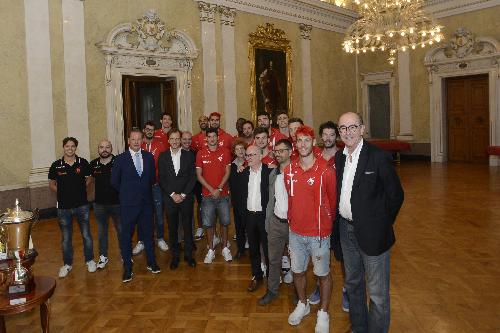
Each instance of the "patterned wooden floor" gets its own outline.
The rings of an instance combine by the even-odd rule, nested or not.
[[[391,291],[392,299],[392,332],[451,332],[455,333],[500,332],[500,168],[492,168],[482,165],[443,165],[420,162],[403,162],[398,168],[407,197],[397,223],[397,242],[393,250]],[[317,306],[312,306],[312,312],[298,328],[287,325],[287,316],[293,307],[291,303],[292,287],[282,284],[280,298],[271,305],[263,307],[257,305],[257,300],[264,292],[264,287],[252,295],[246,291],[250,270],[248,259],[228,264],[224,262],[218,249],[216,262],[209,266],[203,264],[205,241],[198,242],[197,258],[199,265],[194,269],[186,267],[183,262],[174,273],[168,269],[169,253],[157,253],[159,263],[164,272],[155,276],[146,271],[144,256],[136,257],[134,281],[125,285],[121,281],[122,272],[114,234],[111,234],[110,264],[105,270],[87,274],[83,262],[81,237],[75,227],[74,241],[75,259],[73,270],[67,278],[57,280],[58,284],[52,300],[51,331],[57,332],[313,332],[315,323]],[[33,236],[39,255],[36,262],[36,274],[56,276],[61,263],[60,232],[55,220],[45,220],[36,226]],[[343,313],[340,307],[341,287],[339,266],[333,262],[334,278],[334,290],[331,307],[331,332],[350,332],[348,315]],[[8,332],[39,332],[39,310],[5,318]],[[92,221],[94,235],[96,240],[96,222]],[[314,286],[310,282],[308,291]]]

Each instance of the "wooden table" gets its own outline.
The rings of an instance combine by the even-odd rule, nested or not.
[[[49,332],[49,326],[50,308],[49,299],[53,294],[56,286],[56,282],[54,278],[45,276],[35,276],[35,290],[30,293],[9,298],[5,296],[0,296],[0,332],[6,332],[4,317],[5,315],[9,315],[21,313],[30,310],[36,306],[40,305],[40,313],[42,332]],[[26,298],[26,302],[16,305],[10,305],[9,301],[13,298]]]

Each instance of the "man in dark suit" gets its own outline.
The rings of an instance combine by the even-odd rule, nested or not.
[[[119,191],[121,220],[122,224],[121,245],[122,258],[124,267],[123,282],[128,282],[132,280],[132,259],[131,238],[136,225],[141,229],[146,250],[148,270],[155,274],[161,272],[156,262],[155,258],[153,242],[153,209],[152,186],[155,182],[155,166],[153,156],[151,153],[140,149],[143,137],[143,133],[138,129],[132,129],[128,139],[129,149],[117,156],[112,169],[111,184]]]
[[[181,132],[176,129],[171,129],[168,134],[170,148],[161,154],[159,158],[159,177],[160,185],[163,191],[169,226],[169,235],[170,247],[172,251],[172,259],[169,267],[174,270],[179,266],[179,250],[178,237],[179,215],[181,220],[184,236],[184,258],[190,267],[195,267],[196,263],[192,256],[193,239],[192,234],[193,196],[193,191],[196,180],[194,154],[181,148]]]
[[[269,176],[271,169],[261,161],[262,157],[262,150],[256,146],[249,146],[246,151],[246,157],[248,165],[239,175],[236,181],[236,186],[241,190],[241,197],[245,207],[244,214],[246,230],[249,244],[251,266],[252,268],[252,278],[247,290],[251,292],[255,291],[262,282],[264,273],[261,268],[261,262],[260,247],[262,246],[264,252],[266,267],[269,267],[268,256],[267,234],[265,228],[266,209],[269,199]]]
[[[339,237],[343,253],[345,269],[345,284],[350,302],[349,312],[353,332],[367,332],[372,333],[389,331],[390,321],[390,299],[389,295],[390,261],[390,249],[395,241],[393,225],[404,199],[403,190],[389,154],[363,140],[364,128],[362,119],[357,113],[347,112],[340,117],[338,127],[342,141],[345,143],[345,149],[336,154],[338,201],[338,209]],[[368,310],[366,299],[366,289],[370,297]]]

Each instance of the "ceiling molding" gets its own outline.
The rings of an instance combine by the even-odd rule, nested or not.
[[[426,9],[436,18],[442,18],[455,15],[463,14],[469,12],[475,11],[500,5],[500,0],[426,0]]]

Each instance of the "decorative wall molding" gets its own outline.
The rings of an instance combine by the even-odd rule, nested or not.
[[[411,90],[410,67],[410,52],[398,51],[398,85],[399,101],[398,105],[399,109],[399,133],[397,136],[397,140],[402,140],[409,141],[413,140],[411,105]]]
[[[490,134],[490,145],[500,145],[500,44],[496,39],[487,37],[477,37],[467,29],[459,28],[453,35],[447,43],[428,51],[424,61],[429,74],[430,108],[431,138],[431,161],[436,162],[447,162],[447,132],[446,113],[444,99],[444,80],[449,77],[463,76],[481,74],[489,74]],[[490,165],[500,165],[498,157],[490,157]]]
[[[210,4],[232,8],[244,12],[275,18],[291,22],[300,23],[335,32],[344,33],[346,28],[359,16],[356,12],[316,0],[204,0],[203,4]],[[199,3],[201,3],[197,0],[193,0]]]
[[[191,77],[194,59],[198,58],[198,51],[193,41],[185,32],[175,29],[166,31],[164,23],[158,17],[154,10],[149,10],[135,23],[125,23],[115,26],[107,35],[104,41],[96,45],[105,57],[106,68],[105,75],[107,119],[107,130],[109,138],[118,153],[125,149],[124,134],[122,87],[122,75],[145,76],[176,78],[179,128],[183,130],[191,130],[192,124],[191,99]]]
[[[310,25],[305,24],[301,24],[299,25],[301,36],[302,39],[306,39],[310,40],[311,39],[310,35],[312,30],[312,26]]]
[[[426,0],[426,4],[425,8],[428,12],[432,13],[434,17],[439,18],[462,14],[469,12],[488,8],[498,6],[500,5],[500,0]]]
[[[198,2],[198,6],[200,13],[200,21],[214,23],[215,21],[215,14],[217,10],[217,6],[205,1],[196,1]]]
[[[223,25],[235,26],[234,25],[235,21],[236,11],[234,8],[231,8],[223,6],[218,7],[220,15],[221,23]]]
[[[384,72],[361,73],[362,79],[361,85],[362,95],[362,113],[366,130],[366,138],[371,138],[370,119],[370,113],[369,88],[370,85],[389,84],[390,102],[390,137],[395,139],[395,113],[394,109],[395,103],[395,99],[394,95],[395,89],[395,79],[392,71],[382,71]]]
[[[303,98],[303,112],[304,122],[313,127],[314,128],[313,106],[312,95],[312,79],[311,56],[311,46],[310,48],[311,41],[311,37],[312,25],[300,24],[299,28],[301,33],[301,51],[302,55],[301,60],[302,80]]]

